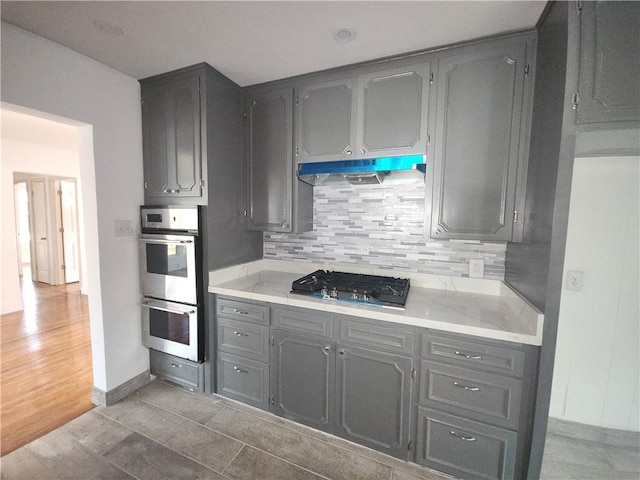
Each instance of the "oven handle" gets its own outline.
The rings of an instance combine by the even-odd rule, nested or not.
[[[166,245],[177,244],[190,244],[194,242],[191,240],[168,240],[158,239],[140,238],[140,241],[144,243],[149,243]]]
[[[189,315],[196,313],[196,310],[186,310],[182,311],[159,306],[148,303],[150,302],[145,301],[141,302],[141,306],[151,309],[154,309],[164,311],[171,313],[182,315],[186,314]]]

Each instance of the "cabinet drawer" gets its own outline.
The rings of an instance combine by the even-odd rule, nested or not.
[[[303,311],[299,310],[279,309],[274,309],[273,322],[273,326],[299,332],[308,333],[325,337],[333,338],[333,329],[334,319],[330,316],[310,310]]]
[[[196,363],[154,350],[150,348],[150,371],[152,374],[188,388],[194,391],[198,391],[202,392],[204,389],[204,369],[202,364]]]
[[[517,433],[420,407],[418,407],[418,416],[417,463],[464,478],[499,479],[510,479],[514,477]]]
[[[217,315],[265,325],[269,325],[269,307],[264,305],[260,305],[222,298],[218,298],[216,303]]]
[[[425,333],[422,337],[422,357],[431,360],[456,364],[517,377],[522,377],[524,369],[525,353],[523,351],[490,344],[466,338],[462,339]]]
[[[340,325],[339,340],[355,344],[377,348],[381,348],[392,351],[412,355],[415,337],[413,332],[408,331],[404,331],[399,328],[388,327],[376,325],[372,325],[368,323],[356,320],[342,320]]]
[[[268,364],[224,353],[220,353],[218,357],[218,393],[256,407],[268,410],[269,406],[268,398],[269,394],[268,386],[269,384],[269,368]]]
[[[421,365],[421,375],[419,397],[419,403],[434,408],[476,419],[488,423],[517,430],[521,402],[522,382],[516,379],[472,370],[429,362],[422,360]]]
[[[264,362],[269,362],[269,328],[265,326],[223,318],[217,319],[217,343],[219,351],[234,354]]]

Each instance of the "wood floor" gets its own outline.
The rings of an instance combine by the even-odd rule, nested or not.
[[[0,455],[4,455],[51,431],[92,408],[91,393],[93,382],[88,306],[87,297],[81,294],[79,283],[57,286],[52,286],[34,282],[26,275],[22,282],[24,311],[1,315],[0,323]]]

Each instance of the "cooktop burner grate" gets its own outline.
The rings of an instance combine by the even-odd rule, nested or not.
[[[339,272],[333,272],[318,270],[294,281],[292,285],[292,293],[304,294],[339,300],[344,300],[361,304],[389,306],[403,308],[406,302],[410,284],[409,279]]]

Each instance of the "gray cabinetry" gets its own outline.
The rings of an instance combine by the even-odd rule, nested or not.
[[[640,120],[640,89],[637,82],[640,77],[640,3],[633,1],[592,1],[580,3],[580,64],[576,119],[577,123],[592,123],[618,121]]]
[[[296,155],[298,163],[417,154],[426,153],[430,63],[424,61],[416,64],[366,72],[361,74],[304,85],[297,90],[297,122]]]
[[[271,374],[272,412],[398,457],[407,459],[411,425],[411,401],[413,389],[413,351],[414,335],[412,331],[375,324],[350,317],[334,317],[304,309],[276,308],[273,314],[273,346]],[[336,322],[341,326],[334,329]]]
[[[335,363],[335,342],[307,335],[275,330],[273,334],[274,340],[274,350],[271,377],[271,388],[273,397],[272,412],[284,417],[327,432],[333,432],[334,415]]]
[[[187,197],[196,200],[204,197],[204,180],[202,168],[201,135],[201,109],[200,86],[202,79],[202,72],[194,71],[187,74],[170,75],[160,80],[142,82],[141,92],[142,98],[143,146],[145,203],[150,204],[164,203],[170,199]]]
[[[293,89],[289,87],[249,92],[244,98],[244,153],[247,175],[247,226],[250,230],[280,232],[307,231],[312,229],[312,187],[299,181],[295,176],[293,165]]]
[[[170,355],[165,353],[150,349],[150,372],[158,377],[165,379],[194,391],[200,392],[204,392],[204,366],[201,364]]]
[[[266,410],[269,408],[269,307],[252,303],[217,297],[216,305],[217,353],[217,393]]]
[[[531,112],[530,95],[533,84],[531,66],[533,37],[516,37],[500,41],[455,49],[438,59],[436,114],[436,127],[432,192],[431,237],[508,241],[512,239],[516,214],[516,191],[519,169],[525,166],[528,147],[526,133]]]
[[[335,407],[336,415],[335,434],[347,439],[401,458],[407,458],[410,433],[410,416],[413,358],[366,348],[356,347],[338,343],[337,348],[336,402]]]
[[[523,478],[526,467],[526,452],[530,446],[531,426],[531,415],[529,411],[532,405],[537,359],[535,348],[465,336],[428,331],[422,335],[416,452],[416,462],[464,478],[501,479]]]

